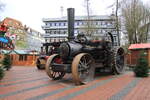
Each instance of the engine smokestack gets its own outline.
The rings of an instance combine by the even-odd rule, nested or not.
[[[74,12],[75,12],[74,8],[69,8],[67,9],[68,19],[68,39],[69,41],[74,40],[75,36],[74,38]]]

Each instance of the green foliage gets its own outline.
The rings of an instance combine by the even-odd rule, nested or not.
[[[126,31],[127,35],[127,38],[129,42],[129,44],[142,43],[146,43],[148,38],[148,34],[150,30],[149,29],[149,24],[146,24],[150,22],[150,20],[148,20],[150,17],[150,11],[149,6],[144,4],[142,1],[143,0],[123,0],[121,4],[122,5],[122,9],[123,23],[125,27],[124,27],[127,32]]]
[[[148,77],[149,75],[149,71],[148,62],[146,58],[146,54],[145,54],[142,52],[139,59],[138,58],[138,63],[136,67],[134,69],[135,76],[140,77]]]
[[[1,66],[0,69],[0,80],[4,77],[5,73],[4,74],[4,70]]]
[[[10,56],[11,55],[5,54],[4,58],[2,62],[3,67],[7,70],[9,70],[10,69],[12,64]]]

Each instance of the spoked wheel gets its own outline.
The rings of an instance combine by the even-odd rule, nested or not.
[[[124,60],[124,49],[122,48],[118,48],[114,50],[113,59],[113,67],[112,67],[114,74],[121,74],[124,70],[125,65]]]
[[[62,62],[62,61],[59,55],[58,54],[54,54],[50,56],[47,61],[46,66],[46,71],[48,76],[54,80],[58,80],[62,78],[63,78],[63,77],[65,74],[65,72],[56,72],[51,69],[54,69],[52,68],[56,66],[53,66],[54,63],[59,64],[63,63]]]
[[[38,69],[44,69],[45,68],[45,64],[41,64],[40,58],[38,58],[36,62],[36,65]],[[46,59],[42,59],[44,61],[42,62],[46,62],[44,60]]]
[[[40,68],[40,64],[39,57],[36,62],[36,65],[39,70]]]
[[[82,53],[80,54],[74,57],[76,58],[73,59],[72,66],[72,71],[73,79],[76,85],[84,84],[84,83],[88,81],[92,78],[94,77],[94,71],[95,69],[93,65],[92,67],[92,65],[94,61],[93,59],[89,54],[85,53]]]

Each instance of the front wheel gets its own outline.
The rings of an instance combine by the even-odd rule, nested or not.
[[[58,63],[56,64],[62,64],[62,61],[59,55],[58,54],[54,54],[50,56],[47,61],[46,66],[46,71],[48,76],[54,80],[57,80],[62,79],[65,74],[65,72],[59,72],[53,71],[53,67],[56,67],[52,64],[56,63],[54,64]]]
[[[94,77],[94,70],[95,70],[94,66],[92,66],[94,61],[91,55],[90,55],[86,53],[83,53],[79,54],[76,56],[75,57],[73,60],[72,65],[72,71],[73,79],[76,85],[84,84],[86,82]]]

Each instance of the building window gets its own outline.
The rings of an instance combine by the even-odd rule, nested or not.
[[[52,23],[49,23],[49,26],[52,26]]]
[[[117,42],[114,42],[114,46],[117,46],[118,45]]]
[[[79,22],[79,25],[82,25],[82,22]]]
[[[101,25],[103,25],[103,21],[101,21]]]
[[[76,25],[79,26],[79,22],[76,22]]]
[[[95,22],[96,25],[98,25],[98,22]]]
[[[114,37],[114,41],[117,41],[117,39],[115,35]]]
[[[66,23],[64,21],[63,26],[66,26]]]
[[[27,61],[27,55],[19,55],[19,61]]]
[[[114,23],[110,22],[109,21],[110,25],[111,25]]]
[[[48,41],[46,38],[45,40],[46,44]]]
[[[59,26],[59,23],[56,23],[56,26]]]
[[[66,34],[66,32],[65,30],[63,34]]]
[[[61,22],[60,21],[59,26],[61,26]]]
[[[60,34],[61,33],[59,29],[58,34]]]

